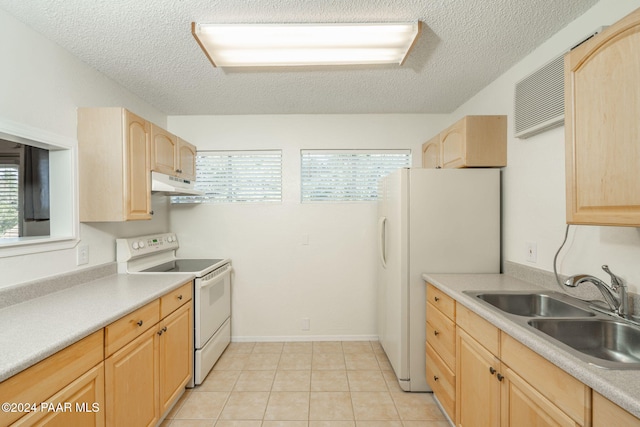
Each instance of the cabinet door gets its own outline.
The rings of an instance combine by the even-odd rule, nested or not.
[[[607,427],[611,426],[622,427],[635,427],[640,426],[640,419],[623,409],[598,393],[594,392],[593,395],[593,427]]]
[[[177,137],[165,130],[151,123],[151,170],[175,176],[177,167],[176,155],[177,151]]]
[[[152,426],[156,424],[159,418],[158,397],[158,373],[157,328],[151,328],[143,334],[105,360],[105,402],[106,426]]]
[[[501,394],[502,425],[507,426],[530,427],[577,427],[581,425],[572,419],[520,377],[514,372],[503,365],[502,373],[505,377]]]
[[[180,394],[192,376],[193,368],[193,345],[192,306],[189,302],[164,319],[161,324],[159,343],[159,361],[160,401],[160,414],[164,413]]]
[[[178,163],[177,170],[180,177],[190,180],[195,180],[196,176],[195,164],[196,158],[196,147],[193,145],[179,138],[178,139]]]
[[[640,151],[638,142],[640,137],[640,80],[640,8],[567,54],[565,58],[565,109],[567,204],[567,222],[574,224],[592,224],[640,226],[640,194],[637,190],[640,179]]]
[[[457,168],[464,167],[466,163],[465,158],[465,144],[466,120],[460,120],[451,126],[440,134],[442,161],[442,168]]]
[[[491,353],[458,327],[457,338],[456,399],[456,419],[458,427],[500,427],[500,382],[497,378],[500,366],[499,360]]]
[[[149,124],[143,119],[125,110],[124,111],[125,128],[124,153],[125,172],[124,189],[125,219],[132,220],[151,219],[151,200],[150,163]]]
[[[40,404],[38,412],[32,412],[18,420],[13,426],[82,427],[101,427],[105,425],[104,412],[104,365],[102,362],[97,366],[93,368],[46,401],[46,405]]]
[[[440,134],[434,137],[422,145],[422,168],[441,168],[440,138]]]

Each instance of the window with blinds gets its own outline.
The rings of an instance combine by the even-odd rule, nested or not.
[[[19,237],[19,166],[17,160],[7,159],[0,158],[0,238],[14,238]]]
[[[280,202],[282,198],[282,155],[281,150],[267,150],[263,151],[198,151],[196,159],[196,190],[204,192],[205,196],[186,196],[172,197],[172,203],[240,203],[263,202]]]
[[[338,202],[361,201],[373,201],[377,199],[378,180],[399,168],[411,166],[411,150],[301,150],[301,174],[302,202]]]

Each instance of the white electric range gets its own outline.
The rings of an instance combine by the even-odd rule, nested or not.
[[[179,246],[177,236],[173,233],[156,234],[116,240],[118,272],[132,274],[164,274],[189,273],[195,276],[193,297],[194,311],[194,375],[189,387],[201,384],[230,341],[231,331],[230,319],[231,309],[231,261],[227,259],[186,259],[175,256]]]

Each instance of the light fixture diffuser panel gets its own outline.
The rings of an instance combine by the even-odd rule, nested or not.
[[[192,33],[213,64],[219,67],[281,66],[340,65],[369,64],[402,64],[420,31],[420,22],[408,23],[333,24],[192,24]]]

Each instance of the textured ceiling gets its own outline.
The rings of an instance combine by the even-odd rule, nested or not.
[[[237,0],[0,0],[0,7],[168,115],[331,113],[449,113],[468,99],[552,35],[591,7],[598,0]],[[423,21],[423,32],[403,66],[263,69],[214,69],[191,35],[191,22],[215,23],[348,22],[386,22]]]

